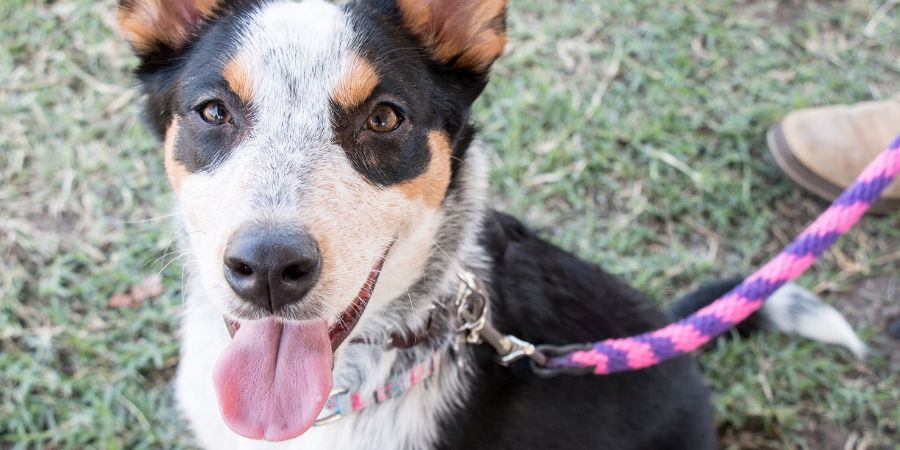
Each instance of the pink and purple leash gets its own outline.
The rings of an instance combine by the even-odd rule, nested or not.
[[[862,172],[857,178],[831,205],[826,211],[777,256],[735,288],[714,302],[685,318],[658,330],[631,337],[610,339],[590,344],[589,348],[568,352],[558,352],[546,362],[545,369],[591,369],[592,374],[601,375],[643,369],[693,351],[735,326],[760,308],[768,297],[784,284],[805,272],[817,258],[832,246],[838,238],[854,226],[900,172],[900,135],[887,149]]]

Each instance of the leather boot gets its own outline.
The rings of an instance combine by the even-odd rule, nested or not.
[[[851,105],[840,105],[806,109],[791,112],[779,123],[769,129],[767,137],[769,149],[780,168],[796,183],[807,190],[827,200],[833,200],[860,174],[867,164],[876,158],[900,132],[900,95],[890,100],[864,102]],[[885,214],[900,209],[900,181],[894,181],[884,192],[881,199],[869,211],[876,214]]]

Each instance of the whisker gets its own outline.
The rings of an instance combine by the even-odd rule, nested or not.
[[[188,252],[182,252],[180,255],[175,258],[174,258],[164,265],[157,273],[157,275],[161,275],[165,270],[168,266],[182,258],[188,254]]]

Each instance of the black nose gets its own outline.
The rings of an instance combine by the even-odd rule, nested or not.
[[[317,245],[313,238],[307,233],[295,228],[275,228],[260,226],[249,226],[238,230],[228,244],[224,255],[225,278],[238,296],[271,312],[275,312],[286,305],[301,300],[316,282],[320,268],[320,260]]]

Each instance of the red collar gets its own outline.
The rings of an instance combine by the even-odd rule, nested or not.
[[[332,351],[336,350],[352,331],[355,327],[365,311],[380,274],[387,255],[387,249],[384,254],[371,270],[369,275],[360,292],[355,298],[351,305],[344,310],[329,330],[329,336],[332,346]]]

